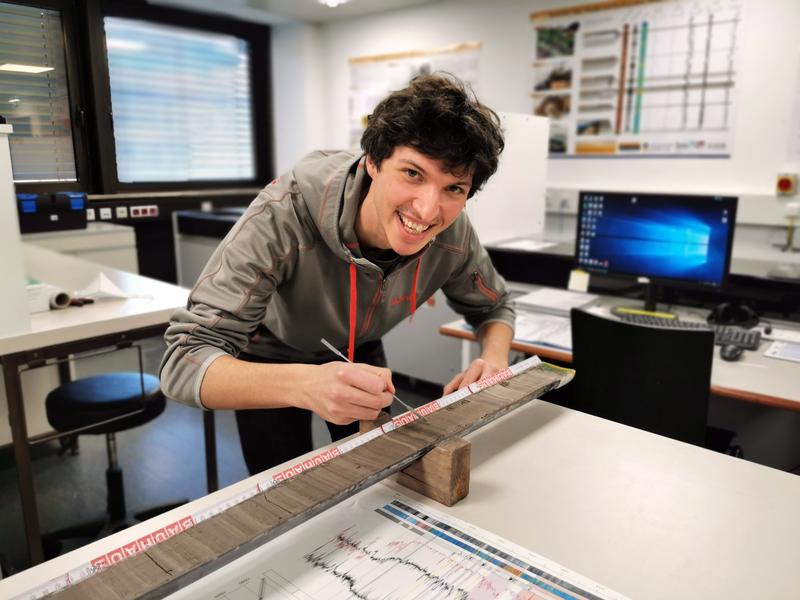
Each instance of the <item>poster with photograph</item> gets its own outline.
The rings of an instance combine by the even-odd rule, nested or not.
[[[440,49],[411,51],[402,53],[350,58],[349,142],[352,148],[358,147],[369,116],[377,103],[392,91],[403,88],[416,76],[441,71],[451,73],[470,85],[477,92],[480,43],[464,43]]]
[[[533,114],[550,118],[551,126],[549,149],[551,157],[709,156],[726,157],[732,154],[737,65],[737,44],[741,37],[741,0],[669,0],[654,2],[621,2],[617,8],[612,1],[531,14],[535,39],[532,88]]]

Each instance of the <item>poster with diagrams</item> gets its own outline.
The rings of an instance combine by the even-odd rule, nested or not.
[[[606,2],[531,14],[535,40],[533,67],[533,113],[551,118],[550,157],[710,156],[725,157],[732,155],[737,79],[737,47],[742,41],[742,24],[740,0],[668,0],[652,2]]]
[[[625,600],[624,596],[491,533],[440,513],[380,486],[375,486],[169,596],[167,600],[416,600],[420,599],[453,600]]]
[[[438,71],[444,71],[452,74],[469,84],[477,91],[480,43],[464,43],[444,48],[351,58],[349,61],[350,69],[349,120],[349,137],[350,147],[359,148],[361,136],[366,126],[367,119],[376,105],[392,91],[404,88],[414,77]]]

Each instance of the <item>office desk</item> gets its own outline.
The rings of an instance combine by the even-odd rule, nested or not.
[[[718,396],[796,411],[800,411],[800,363],[770,358],[763,355],[770,342],[763,340],[758,350],[745,352],[740,360],[732,362],[719,359],[719,351],[715,348],[712,370],[711,392]],[[535,354],[546,360],[555,360],[564,363],[572,363],[572,351],[537,344],[521,340],[513,340],[511,349],[527,354]],[[470,342],[476,341],[474,334],[463,327],[463,321],[455,321],[439,327],[441,334],[462,339],[462,369],[470,362]],[[610,314],[611,307],[626,303],[624,299],[600,295],[597,305],[604,314]],[[701,309],[684,309],[672,306],[671,311],[686,319],[700,320],[708,312]],[[635,303],[628,300],[629,305]],[[517,307],[518,311],[525,310]]]
[[[90,305],[32,314],[30,331],[0,337],[0,362],[2,362],[11,431],[17,468],[23,515],[32,564],[40,563],[43,558],[29,447],[29,443],[20,377],[22,371],[28,367],[71,354],[116,345],[163,334],[172,312],[186,303],[188,290],[144,277],[104,267],[25,243],[24,250],[26,273],[30,276],[69,291],[84,288],[102,271],[124,292],[138,296],[131,299],[100,301]],[[207,455],[209,486],[216,490],[216,466],[212,456]],[[205,417],[208,450],[213,453],[213,417]]]
[[[454,517],[463,519],[523,546],[634,599],[664,600],[705,598],[794,600],[800,587],[800,510],[800,477],[692,446],[545,402],[535,401],[469,436],[472,446],[470,495],[453,507],[445,508],[392,483],[379,483]],[[0,582],[0,597],[12,598],[181,518],[199,512],[235,496],[263,479],[263,474],[242,481],[158,517]],[[211,598],[215,588],[210,583],[195,599]],[[313,526],[314,520],[299,527]],[[253,562],[264,566],[254,555]]]

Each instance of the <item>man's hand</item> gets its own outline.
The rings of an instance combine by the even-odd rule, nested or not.
[[[479,380],[492,375],[507,368],[508,364],[499,364],[491,363],[483,358],[477,358],[471,362],[466,370],[456,375],[443,389],[443,396],[467,386],[472,383]]]
[[[305,399],[304,407],[313,411],[325,420],[338,425],[345,425],[357,420],[373,420],[377,418],[380,411],[392,403],[392,395],[395,389],[392,383],[390,370],[361,363],[351,364],[337,361],[319,365],[309,365],[309,377],[303,387]]]
[[[494,374],[508,367],[508,357],[513,331],[507,324],[499,322],[492,322],[481,328],[478,335],[482,350],[480,358],[474,360],[465,370],[454,377],[443,389],[444,395],[465,387],[474,382]]]

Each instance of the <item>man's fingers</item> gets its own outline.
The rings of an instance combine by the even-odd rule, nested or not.
[[[478,358],[473,361],[472,362],[463,374],[462,380],[459,385],[459,389],[460,389],[480,379],[484,371],[486,364],[483,359]]]
[[[385,383],[385,389],[394,394],[396,390],[392,382],[392,373],[390,369],[371,365],[364,363],[356,363],[356,366],[379,376]]]
[[[357,420],[361,420],[372,421],[377,419],[381,411],[380,409],[373,409],[356,405],[350,405],[345,412],[346,414],[340,417],[344,422],[343,424],[347,424]]]
[[[336,373],[337,379],[342,383],[358,389],[370,394],[379,394],[387,389],[387,379],[380,372],[389,370],[375,368],[368,365],[342,363]],[[391,383],[390,375],[388,383]]]
[[[463,388],[474,382],[479,380],[488,375],[492,374],[493,368],[484,360],[479,358],[472,361],[466,370],[456,375],[443,389],[443,394],[446,395],[455,391]]]
[[[461,381],[463,377],[463,373],[459,373],[451,379],[451,380],[443,389],[443,396],[453,392],[457,390]]]
[[[355,378],[350,383],[370,393],[378,393],[387,389],[390,393],[395,393],[395,387],[392,382],[392,373],[388,368],[378,367],[362,363],[351,364],[352,370],[347,373],[352,373]],[[382,383],[377,383],[376,378]],[[368,377],[360,377],[364,375]]]

